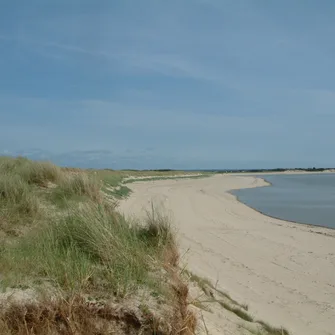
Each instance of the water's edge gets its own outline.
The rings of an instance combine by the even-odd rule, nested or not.
[[[238,201],[242,204],[263,215],[280,221],[297,225],[301,226],[302,225],[308,227],[319,228],[327,230],[335,231],[335,228],[330,227],[323,225],[322,224],[318,225],[302,222],[286,219],[280,218],[280,217],[268,214],[260,210],[241,200],[239,196],[235,194],[234,195],[234,191],[244,190],[249,188],[240,188],[238,189],[232,189],[227,192],[231,195]],[[255,176],[253,175],[252,177],[263,180],[268,185],[261,185],[253,187],[252,188],[273,187],[273,184],[264,177]]]

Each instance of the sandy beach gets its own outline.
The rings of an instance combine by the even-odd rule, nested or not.
[[[163,208],[170,214],[178,232],[182,260],[192,272],[209,279],[221,289],[227,292],[236,300],[248,304],[250,313],[257,318],[264,320],[275,326],[284,326],[294,335],[335,335],[335,230],[287,222],[265,216],[241,203],[227,191],[234,189],[266,186],[266,181],[252,176],[216,175],[209,178],[200,179],[170,180],[132,183],[130,186],[133,192],[129,198],[121,202],[119,210],[127,215],[141,215],[153,202],[156,207]],[[244,334],[233,314],[223,310],[205,313],[206,323],[210,334]]]

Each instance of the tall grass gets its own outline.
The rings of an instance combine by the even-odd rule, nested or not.
[[[17,233],[18,225],[30,223],[41,217],[42,213],[41,204],[41,200],[37,192],[37,186],[45,186],[50,182],[54,183],[59,181],[62,177],[62,172],[58,167],[48,162],[36,162],[20,157],[16,158],[8,157],[0,157],[0,229],[7,233]]]
[[[22,177],[24,179],[30,184],[36,184],[40,186],[46,186],[47,182],[56,183],[61,180],[62,176],[62,172],[60,168],[50,162],[37,162],[29,161],[18,168],[18,172]]]
[[[15,173],[15,170],[20,167],[24,164],[30,162],[29,159],[22,157],[13,158],[15,157],[0,156],[0,169],[1,173]]]
[[[85,197],[97,202],[101,199],[101,192],[100,192],[102,184],[96,177],[87,174],[81,173],[71,173],[73,174],[64,175],[63,177],[56,187],[52,190],[52,199],[57,202],[62,204],[66,204],[70,199],[79,198],[83,199]]]
[[[56,183],[62,178],[62,173],[61,169],[57,166],[49,162],[34,162],[30,161],[29,163],[22,165],[18,172],[29,184],[36,184],[42,186],[46,186],[47,182]]]
[[[59,181],[62,176],[62,172],[60,168],[50,162],[42,162],[32,161],[22,157],[15,158],[9,157],[2,157],[0,160],[0,174],[7,174],[18,175],[29,184],[34,184],[44,186],[49,182],[55,183]]]
[[[41,213],[41,209],[39,200],[37,196],[33,194],[30,186],[18,175],[6,173],[7,174],[0,174],[0,225],[2,229],[8,229],[12,224],[24,222],[29,223],[38,217]]]
[[[0,262],[3,277],[6,282],[15,285],[22,284],[22,280],[33,279],[46,278],[62,288],[74,290],[89,288],[102,289],[110,289],[114,294],[123,295],[133,292],[141,286],[150,286],[154,289],[159,289],[161,278],[157,279],[153,274],[166,262],[167,249],[173,250],[173,235],[167,230],[168,224],[161,221],[150,220],[141,225],[129,225],[121,215],[108,211],[102,206],[91,203],[82,208],[70,210],[68,214],[57,222],[50,223],[38,231],[27,236],[15,245],[7,249],[2,255]]]

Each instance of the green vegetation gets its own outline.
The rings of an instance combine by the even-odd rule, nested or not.
[[[173,231],[168,218],[152,208],[144,221],[135,220],[129,221],[116,211],[114,203],[104,192],[108,185],[120,186],[110,192],[116,197],[127,196],[129,188],[120,184],[124,175],[88,172],[76,169],[62,169],[47,162],[35,162],[22,158],[7,158],[0,158],[0,288],[3,292],[0,296],[0,334],[105,334],[109,333],[128,334],[134,333],[167,334],[192,334],[196,324],[194,316],[187,310],[187,300],[188,288],[178,276],[178,255]]]
[[[248,305],[242,304],[231,298],[229,294],[218,289],[207,279],[199,276],[187,270],[183,270],[184,275],[192,282],[195,282],[204,294],[205,298],[201,300],[200,299],[196,299],[193,304],[197,307],[207,311],[210,310],[210,304],[219,304],[223,308],[233,313],[242,320],[247,321],[247,325],[242,324],[241,327],[247,329],[249,333],[256,335],[289,335],[290,333],[284,328],[280,328],[274,327],[265,322],[260,320],[256,320],[248,311]]]
[[[145,224],[128,226],[123,217],[98,204],[89,203],[82,208],[72,208],[66,215],[35,230],[23,237],[12,246],[6,248],[2,253],[0,261],[0,266],[2,270],[2,280],[12,286],[22,285],[30,286],[34,280],[41,280],[45,278],[52,280],[56,286],[66,290],[77,290],[81,291],[90,290],[108,290],[118,296],[136,292],[141,285],[152,286],[152,290],[158,290],[163,279],[156,276],[151,277],[151,270],[155,269],[148,255],[152,256],[155,264],[162,264],[166,261],[165,256],[166,249],[174,249],[174,238],[166,221],[153,221],[151,216]]]
[[[50,182],[55,183],[59,181],[62,175],[61,169],[53,164],[49,162],[35,162],[22,157],[17,158],[7,157],[0,157],[0,170],[1,174],[6,174],[18,175],[27,183],[31,185],[34,184],[41,186],[47,186],[47,183]]]
[[[120,199],[125,198],[131,193],[131,190],[126,186],[121,185],[123,186],[118,186],[114,188],[106,187],[103,188],[103,191],[107,194],[111,196],[116,199]]]
[[[163,170],[147,170],[143,171],[137,170],[123,170],[119,171],[106,169],[104,170],[91,170],[90,173],[99,177],[104,183],[111,187],[115,187],[126,183],[130,183],[135,181],[146,180],[158,180],[167,178],[169,179],[173,178],[173,179],[182,177],[185,175],[185,171]],[[195,174],[193,177],[199,178],[199,177],[197,172],[186,173],[189,175]],[[202,176],[209,175],[213,175],[210,173],[201,173]],[[138,179],[142,177],[144,179]]]
[[[264,169],[236,169],[232,170],[228,169],[218,170],[213,170],[210,172],[215,173],[271,173],[292,172],[326,172],[330,170],[334,170],[334,168],[319,168],[313,167],[311,168],[284,168]]]
[[[184,171],[162,170],[149,170],[145,171],[129,170],[116,171],[112,170],[92,170],[89,175],[97,177],[102,180],[104,186],[103,189],[104,192],[109,195],[116,199],[121,199],[125,198],[131,194],[131,189],[125,185],[135,182],[146,181],[166,180],[175,179],[183,179],[187,178],[191,179],[195,179],[208,177],[214,174],[210,173],[203,173],[199,174],[195,172],[189,173],[186,177]]]
[[[125,170],[120,171],[108,170],[93,170],[90,174],[101,179],[104,185],[103,190],[105,193],[111,196],[116,199],[122,199],[128,197],[131,193],[131,189],[125,185],[135,182],[144,181],[166,180],[175,179],[196,179],[201,178],[208,177],[213,175],[213,173],[208,173],[206,172],[198,174],[197,172],[187,173],[186,177],[185,172],[181,171],[165,170],[151,170],[143,171],[131,170],[133,171]]]
[[[128,177],[128,174],[125,173],[121,171],[100,170],[99,170],[93,172],[91,172],[91,175],[97,176],[102,180],[104,184],[109,186],[110,187],[115,187],[119,186],[124,178]]]
[[[248,322],[253,322],[254,320],[254,318],[248,313],[242,309],[238,307],[232,305],[226,302],[222,301],[215,301],[218,302],[222,307],[238,316],[240,318]]]
[[[148,181],[165,180],[169,180],[188,179],[198,179],[212,176],[214,174],[210,173],[200,173],[202,174],[188,175],[180,175],[160,176],[155,176],[143,177],[140,179],[136,179],[136,178],[125,180],[124,183],[131,183],[141,181]]]
[[[183,270],[183,271],[190,281],[197,283],[197,285],[206,295],[208,292],[208,288],[212,288],[212,285],[209,279],[202,277],[199,276],[191,272],[186,269]]]
[[[187,276],[190,281],[196,282],[199,288],[207,295],[208,295],[210,290],[213,290],[221,296],[227,299],[230,303],[239,307],[245,310],[246,311],[248,311],[248,305],[246,304],[241,304],[232,298],[228,293],[224,292],[221,290],[217,289],[217,287],[213,285],[209,279],[201,277],[185,269],[184,272]]]
[[[20,224],[28,225],[34,222],[41,217],[43,211],[39,199],[34,192],[35,188],[30,182],[32,180],[30,175],[28,173],[27,163],[25,159],[18,159],[17,161],[7,158],[0,158],[0,230],[9,235],[17,235],[16,226]]]
[[[59,205],[64,206],[71,200],[82,200],[89,199],[95,201],[99,201],[101,198],[101,189],[102,183],[98,179],[94,177],[81,172],[65,175],[62,177],[59,183],[56,187],[52,189],[50,199],[54,202]]]

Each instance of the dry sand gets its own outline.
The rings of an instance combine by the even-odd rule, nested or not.
[[[120,204],[120,209],[123,213],[140,215],[153,202],[156,207],[163,207],[172,214],[174,223],[178,230],[183,257],[183,261],[187,263],[189,269],[198,275],[206,277],[214,282],[218,281],[218,288],[228,292],[236,300],[248,304],[250,313],[257,318],[264,320],[275,326],[284,326],[294,335],[335,335],[335,230],[286,222],[265,216],[237,201],[235,197],[226,191],[234,189],[265,186],[266,181],[252,176],[217,175],[212,177],[203,179],[171,180],[135,183],[130,186],[134,192],[129,198]],[[213,313],[205,313],[206,323],[210,334],[243,334],[239,319],[230,312],[214,310]]]

